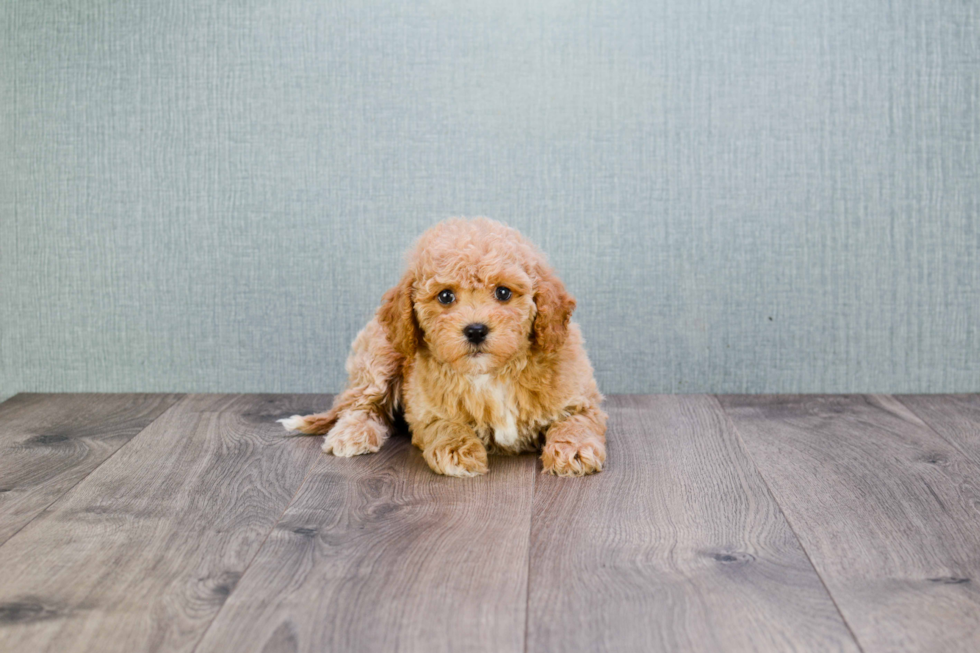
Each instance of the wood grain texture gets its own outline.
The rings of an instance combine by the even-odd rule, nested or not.
[[[895,397],[950,443],[972,458],[976,462],[980,462],[980,394],[962,394],[958,395],[900,395]]]
[[[980,469],[977,464],[934,432],[897,400],[888,396],[729,396],[720,398],[749,451],[864,651],[980,651],[980,646]]]
[[[0,547],[0,650],[23,651],[183,651],[191,649],[214,617],[300,485],[313,460],[320,455],[318,439],[285,437],[274,418],[329,405],[329,396],[254,396],[196,395],[181,400],[35,520]]]
[[[780,511],[742,449],[719,404],[706,396],[636,396],[611,398],[605,406],[610,414],[609,458],[602,474],[584,479],[538,478],[535,495],[529,594],[528,651],[857,651],[852,637]]]
[[[181,395],[167,394],[21,394],[0,405],[0,544],[9,539],[43,510],[90,473],[179,399]]]
[[[379,454],[347,460],[321,455],[319,438],[285,437],[275,418],[328,406],[326,395],[276,396],[19,395],[0,406],[0,487],[26,488],[22,497],[50,497],[0,548],[0,650],[301,651],[799,650],[980,651],[980,397],[962,396],[787,396],[721,397],[691,396],[610,397],[610,456],[603,474],[580,480],[538,475],[535,457],[493,458],[487,477],[465,480],[434,476],[405,437],[394,437]],[[0,533],[26,515],[0,492]]]
[[[469,480],[433,475],[406,437],[395,436],[378,453],[349,459],[321,456],[299,494],[202,641],[200,651],[521,651],[524,643],[527,576],[527,557],[535,457],[490,457],[490,474]]]

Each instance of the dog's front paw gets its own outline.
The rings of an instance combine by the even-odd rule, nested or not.
[[[376,418],[367,413],[358,411],[344,415],[339,419],[337,423],[325,437],[322,447],[322,451],[341,457],[350,457],[363,454],[377,452],[387,435],[387,427]]]
[[[541,458],[543,463],[544,472],[560,476],[570,477],[581,476],[600,472],[606,457],[605,444],[593,438],[580,441],[559,441],[547,442],[544,447]]]
[[[423,456],[431,469],[437,473],[449,476],[462,477],[470,477],[487,473],[488,469],[488,460],[486,448],[479,440],[474,437],[447,443],[439,443],[431,446],[423,451]]]

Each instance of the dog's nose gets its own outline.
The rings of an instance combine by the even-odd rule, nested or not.
[[[463,328],[463,333],[468,340],[474,344],[479,344],[485,340],[489,332],[489,328],[485,324],[479,323],[472,323]]]

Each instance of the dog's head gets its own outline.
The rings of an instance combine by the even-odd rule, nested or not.
[[[557,351],[565,341],[568,324],[576,304],[538,250],[515,230],[494,221],[480,218],[472,220],[453,219],[436,225],[422,235],[409,255],[408,268],[398,285],[385,294],[378,317],[395,349],[409,359],[422,347],[437,359],[466,374],[480,374],[490,372],[531,351],[549,353]]]

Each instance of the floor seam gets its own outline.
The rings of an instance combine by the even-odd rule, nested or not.
[[[53,505],[68,496],[75,488],[99,469],[159,420],[187,399],[187,394],[177,394],[178,398],[169,406],[97,465],[54,499],[0,544],[0,550],[20,533],[48,511]]]
[[[292,505],[307,482],[319,458],[315,453],[301,482],[294,493],[268,531],[253,556],[246,565],[233,589],[212,618],[191,650],[195,653],[203,640],[232,598],[235,592],[242,582],[253,564],[264,548],[271,534],[279,524],[285,514]]]
[[[957,442],[946,437],[912,407],[901,399],[901,395],[887,395],[894,399],[922,422],[924,426],[942,440],[962,455],[969,461],[975,465],[980,465],[980,460],[968,451],[963,449]],[[940,395],[948,397],[950,395]]]
[[[528,529],[527,563],[525,605],[525,621],[524,644],[523,651],[527,653],[528,649],[529,625],[530,603],[531,565],[532,557],[534,512],[536,503],[535,498],[536,483],[538,474],[537,465],[537,458],[535,455],[534,462],[534,466],[532,471],[531,498],[531,503],[529,512]]]
[[[762,473],[744,441],[736,425],[717,395],[710,395],[716,403],[724,416],[744,453],[762,482],[775,505],[782,516],[815,574],[835,608],[844,625],[858,649],[863,653],[865,649],[863,647],[833,594],[830,590],[794,526],[789,516],[785,511],[772,490],[766,476]]]

